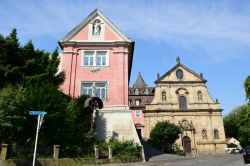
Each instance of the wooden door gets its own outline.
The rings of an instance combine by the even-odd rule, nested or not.
[[[189,137],[185,136],[184,138],[183,136],[183,147],[184,145],[183,149],[184,147],[184,152],[187,153],[191,153],[191,141]]]

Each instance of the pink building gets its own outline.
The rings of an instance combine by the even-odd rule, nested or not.
[[[62,91],[67,94],[74,97],[84,94],[91,96],[96,96],[102,99],[104,104],[104,109],[97,111],[96,125],[99,139],[120,138],[124,138],[137,140],[138,138],[130,115],[130,111],[128,105],[128,88],[132,64],[134,48],[134,42],[127,37],[107,18],[98,10],[95,10],[64,37],[58,42],[62,50],[61,57],[61,69],[65,71],[66,76],[64,84],[61,87]]]
[[[154,92],[155,88],[153,87],[148,87],[141,75],[140,73],[139,73],[135,83],[134,82],[133,87],[130,87],[129,90],[129,107],[130,105],[132,119],[137,131],[139,137],[142,138],[144,137],[143,129],[144,127],[144,115],[143,111],[145,110],[145,104],[151,103],[152,100],[154,96]]]

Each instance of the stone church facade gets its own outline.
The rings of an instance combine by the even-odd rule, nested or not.
[[[176,59],[177,64],[163,76],[159,76],[155,82],[156,84],[154,97],[151,103],[146,105],[144,113],[144,137],[149,140],[151,131],[159,121],[163,121],[167,120],[181,127],[181,133],[179,138],[176,142],[186,153],[201,154],[205,155],[210,154],[224,154],[225,152],[224,148],[226,147],[225,136],[222,114],[221,115],[222,110],[217,99],[214,101],[210,96],[206,84],[207,81],[204,79],[202,74],[198,74],[181,64],[179,58]]]

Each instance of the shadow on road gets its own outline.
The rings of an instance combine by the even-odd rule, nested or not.
[[[141,142],[143,146],[145,155],[145,160],[148,161],[149,161],[149,159],[154,157],[156,156],[163,155],[164,153],[157,149],[153,147],[146,141],[142,139],[141,138]]]

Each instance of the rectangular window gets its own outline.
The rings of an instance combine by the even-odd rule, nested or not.
[[[81,94],[92,96],[98,97],[102,99],[103,100],[105,100],[107,97],[107,82],[101,82],[97,81],[99,82],[82,82],[81,87]]]
[[[83,64],[85,66],[106,66],[108,65],[107,60],[108,58],[107,51],[84,51],[84,56],[82,65]]]
[[[84,54],[84,65],[87,66],[92,66],[94,63],[94,51],[85,51]]]
[[[141,118],[141,111],[136,111],[135,114],[136,118]]]
[[[135,100],[135,105],[138,106],[140,105],[140,100],[138,99]]]
[[[96,62],[97,66],[105,66],[106,64],[106,56],[107,52],[105,51],[97,51],[96,54],[97,59]]]
[[[82,83],[82,93],[80,94],[89,95],[87,96],[92,96],[93,92],[93,83]]]

